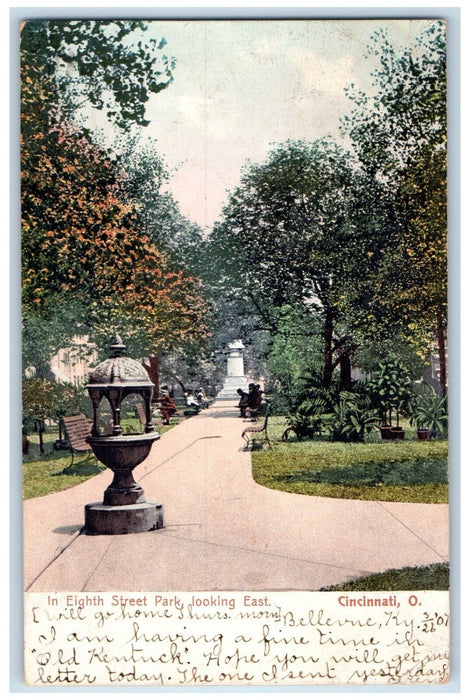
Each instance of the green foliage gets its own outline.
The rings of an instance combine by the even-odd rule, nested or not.
[[[52,116],[78,117],[81,108],[86,105],[105,112],[107,118],[124,131],[128,131],[133,123],[144,127],[149,123],[145,118],[146,104],[151,94],[155,94],[166,88],[171,81],[175,61],[161,53],[166,41],[146,36],[148,23],[134,20],[112,21],[57,21],[31,20],[24,25],[21,38],[21,60],[30,77],[31,72],[41,72],[43,86],[51,97],[60,95],[60,106],[54,98],[49,105],[53,110]],[[36,100],[41,101],[38,93]]]
[[[396,412],[397,426],[399,425],[399,414],[404,413],[408,411],[412,393],[412,382],[408,371],[399,358],[392,356],[378,364],[378,369],[370,383],[370,388],[372,404],[378,409],[382,422],[392,425],[392,412]]]
[[[284,475],[280,478],[286,482],[290,480],[297,482],[314,483],[326,483],[334,485],[369,486],[390,486],[432,484],[436,483],[445,484],[448,480],[448,469],[447,458],[442,458],[411,460],[401,462],[389,461],[373,464],[354,465],[353,467],[332,467],[317,469],[309,469],[304,472],[297,471],[291,476]]]
[[[370,98],[351,85],[346,91],[356,106],[343,121],[344,132],[348,134],[370,184],[370,192],[380,192],[381,225],[388,242],[387,249],[377,262],[373,277],[366,282],[364,299],[368,298],[371,338],[384,339],[390,329],[399,329],[404,337],[423,357],[434,338],[444,330],[447,306],[447,194],[446,133],[447,129],[446,70],[446,33],[444,21],[433,21],[416,44],[398,48],[391,43],[385,31],[381,30],[374,35],[367,56],[379,56],[380,65],[373,74],[375,91]],[[445,367],[444,344],[442,337],[440,344],[441,366]],[[445,391],[445,375],[440,380]],[[372,206],[371,212],[378,212],[377,207]]]
[[[425,358],[418,355],[414,346],[405,339],[401,343],[397,338],[388,340],[385,340],[377,338],[375,343],[366,342],[356,349],[354,356],[356,366],[360,368],[370,380],[377,371],[380,363],[385,360],[391,357],[398,357],[404,368],[408,373],[412,381],[416,381],[420,380],[429,362],[429,355]]]
[[[380,424],[392,423],[392,413],[399,425],[399,414],[409,416],[419,404],[424,412],[424,403],[420,404],[414,396],[413,384],[407,367],[397,356],[390,356],[377,364],[371,381],[361,380],[354,383],[350,391],[342,390],[340,378],[336,375],[328,388],[324,388],[321,368],[317,365],[295,371],[289,364],[281,380],[285,384],[279,392],[284,398],[287,408],[287,425],[284,438],[293,432],[298,439],[310,438],[323,435],[329,436],[333,441],[363,442],[367,434],[377,429]],[[445,410],[444,406],[428,408],[436,412],[436,421],[441,421],[435,430],[444,436]]]
[[[25,427],[30,425],[33,420],[49,418],[55,415],[57,402],[56,389],[58,385],[51,381],[46,379],[36,378],[32,378],[23,380],[22,389],[23,423]]]
[[[317,435],[327,435],[332,441],[363,442],[366,435],[378,427],[379,421],[378,412],[372,407],[370,397],[362,391],[336,391],[330,390],[315,389],[311,390],[312,398],[304,399],[297,408],[289,413],[287,417],[288,423],[285,433],[286,438],[291,431],[300,439],[305,438],[311,438]]]
[[[97,462],[95,457],[89,455],[83,456],[79,455],[74,460],[73,469],[68,470],[71,460],[70,454],[61,457],[58,452],[55,457],[39,460],[33,460],[26,462],[23,466],[23,498],[25,499],[42,496],[72,487],[87,480],[102,471],[102,466]]]
[[[168,256],[172,269],[177,270],[183,269],[193,275],[200,277],[204,272],[204,242],[201,228],[182,215],[178,204],[166,187],[172,175],[158,150],[158,144],[156,140],[149,137],[145,139],[141,136],[121,139],[115,147],[117,165],[123,170],[124,187],[130,203],[137,208],[139,214],[140,230],[157,248]]]
[[[30,435],[30,443],[29,456],[23,457],[23,499],[33,498],[64,490],[72,487],[87,480],[103,471],[103,465],[97,461],[95,455],[75,455],[71,466],[71,452],[56,451],[52,448],[59,435],[57,427],[47,428],[43,437],[44,445],[44,453],[40,453],[38,447],[38,435]],[[157,431],[162,434],[173,428],[175,423],[168,426],[160,426]],[[132,432],[141,432],[136,423]]]
[[[208,316],[199,280],[183,272],[147,235],[146,205],[153,192],[143,187],[142,178],[153,178],[148,184],[160,186],[167,176],[162,159],[152,152],[130,161],[128,175],[123,170],[123,164],[97,143],[90,131],[77,127],[76,110],[81,99],[89,99],[94,107],[107,111],[108,118],[125,131],[132,124],[144,125],[144,106],[149,93],[158,92],[169,80],[168,58],[161,57],[167,67],[161,74],[156,62],[162,48],[152,39],[145,43],[146,23],[137,22],[55,22],[29,21],[23,29],[21,52],[22,91],[21,98],[22,143],[21,154],[22,198],[22,277],[24,368],[35,367],[38,376],[46,376],[48,361],[60,347],[68,347],[78,333],[101,345],[118,328],[126,339],[129,352],[142,356],[200,339],[208,334],[204,321]],[[135,31],[139,32],[138,43],[132,43]]]
[[[363,442],[366,434],[377,428],[379,423],[379,418],[376,410],[372,408],[370,399],[367,395],[343,391],[339,395],[339,400],[334,404],[331,412],[324,415],[322,421],[322,426],[325,432],[330,435],[332,440],[341,440],[353,442]]]
[[[357,279],[360,267],[369,265],[365,252],[375,248],[366,238],[370,233],[368,228],[358,224],[358,202],[360,198],[360,176],[354,168],[351,156],[333,141],[325,139],[310,143],[303,141],[288,141],[273,148],[265,163],[246,166],[239,186],[231,194],[222,219],[213,229],[210,240],[210,251],[215,261],[220,284],[225,292],[248,301],[264,328],[276,335],[283,310],[291,306],[299,316],[303,314],[303,328],[310,321],[310,335],[318,332],[318,325],[322,336],[324,385],[329,385],[337,357],[348,350],[348,329],[337,338],[344,325],[353,279]]]
[[[448,410],[447,405],[448,403],[447,396],[439,397],[430,388],[430,392],[422,392],[414,396],[411,405],[411,423],[417,426],[417,428],[428,428],[433,436],[442,437],[447,436],[448,422]]]
[[[317,326],[310,316],[307,316],[301,307],[290,304],[286,304],[275,311],[276,324],[276,331],[270,334],[270,343],[267,349],[266,363],[268,372],[273,379],[275,390],[274,401],[279,407],[285,410],[293,410],[308,394],[308,386],[321,385],[322,368],[321,361],[321,326]]]
[[[270,427],[270,437],[274,449],[254,453],[252,459],[253,474],[255,481],[266,487],[295,493],[337,498],[386,501],[436,503],[445,503],[448,499],[447,471],[447,442],[443,440],[430,441],[408,440],[401,442],[336,442],[317,440],[290,441],[286,442],[280,439],[287,423],[279,418],[273,418]]]
[[[370,432],[377,426],[378,418],[376,411],[371,407],[369,397],[359,383],[360,390],[348,392],[341,390],[339,381],[337,377],[327,389],[323,388],[321,371],[313,370],[294,375],[292,389],[289,396],[291,407],[287,414],[287,425],[284,435],[285,440],[292,431],[298,439],[327,435],[333,440],[356,441],[363,441],[366,433]]]
[[[60,348],[68,347],[73,345],[73,336],[80,332],[85,326],[79,322],[85,317],[84,304],[69,298],[68,303],[63,303],[52,293],[47,304],[47,311],[42,314],[37,311],[24,309],[22,324],[22,357],[23,373],[29,368],[34,367],[36,377],[50,377],[50,368],[49,364],[51,357],[57,353]],[[78,352],[83,352],[83,345],[76,348]]]
[[[283,309],[290,308],[303,317],[302,328],[310,321],[310,336],[317,334],[322,346],[323,385],[328,388],[336,367],[341,364],[344,390],[352,388],[347,366],[355,352],[369,347],[407,345],[423,354],[428,348],[435,322],[428,313],[426,323],[419,325],[418,307],[423,309],[422,298],[417,299],[418,286],[416,274],[411,275],[409,247],[406,243],[396,189],[382,178],[372,177],[364,164],[360,167],[334,143],[323,139],[312,143],[289,141],[274,148],[264,164],[248,166],[243,173],[240,186],[231,194],[222,219],[214,228],[210,240],[210,254],[216,262],[219,294],[231,294],[244,314],[248,314],[247,303],[259,320],[259,324],[274,336],[284,337],[279,331]],[[433,268],[428,257],[427,271]],[[419,280],[425,280],[422,268]]]
[[[375,55],[379,57],[380,65],[373,73],[375,92],[371,98],[351,85],[347,89],[347,93],[357,106],[352,114],[344,119],[344,126],[351,137],[363,163],[375,172],[379,172],[386,177],[393,178],[397,170],[409,164],[421,150],[423,143],[431,144],[436,148],[446,146],[446,37],[444,21],[435,21],[422,35],[414,45],[397,48],[390,42],[386,30],[381,29],[373,35],[367,56]]]
[[[349,189],[353,175],[350,157],[333,142],[319,141],[312,143],[289,141],[272,150],[265,164],[248,166],[242,175],[241,184],[231,195],[224,211],[224,220],[214,228],[211,239],[218,266],[233,289],[250,289],[256,276],[256,303],[269,321],[269,309],[301,301],[308,292],[326,293],[328,280],[337,264],[338,256],[337,240],[339,236],[348,236],[347,209]]]
[[[27,432],[32,430],[37,420],[51,419],[57,421],[60,415],[71,415],[81,413],[91,415],[91,403],[84,388],[68,384],[62,384],[38,377],[23,379],[22,388],[23,426]]]
[[[287,427],[284,436],[287,437],[293,431],[298,439],[308,438],[312,438],[316,435],[320,435],[324,429],[325,425],[325,413],[327,409],[327,402],[320,397],[310,399],[306,399],[299,405],[297,409],[290,412],[287,417]]]

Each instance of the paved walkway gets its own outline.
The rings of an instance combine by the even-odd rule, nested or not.
[[[33,591],[81,591],[292,590],[314,590],[362,575],[389,569],[447,561],[449,557],[448,506],[441,505],[393,503],[332,499],[277,492],[258,485],[251,478],[251,454],[242,450],[241,431],[246,424],[238,417],[234,402],[217,402],[210,408],[175,427],[154,444],[147,460],[133,471],[136,479],[144,489],[147,501],[163,502],[165,528],[154,532],[114,536],[87,536],[82,533],[85,504],[101,500],[112,475],[109,469],[72,489],[26,501],[24,507],[25,589]]]

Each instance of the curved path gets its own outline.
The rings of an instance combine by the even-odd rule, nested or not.
[[[175,427],[154,444],[148,459],[133,472],[144,489],[147,501],[163,502],[165,528],[148,533],[93,537],[82,534],[85,504],[102,500],[103,492],[112,479],[109,470],[71,489],[24,502],[24,586],[28,591],[109,591],[314,590],[362,575],[405,566],[422,565],[449,560],[448,505],[436,505],[375,502],[321,498],[274,491],[254,483],[251,473],[251,454],[242,450],[241,431],[245,425],[238,416],[233,402],[216,402],[209,409]]]

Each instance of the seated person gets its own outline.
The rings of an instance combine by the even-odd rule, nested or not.
[[[201,404],[198,402],[194,396],[192,391],[189,391],[185,393],[186,399],[186,404],[187,406],[195,408],[197,412],[199,412],[201,408]]]
[[[202,386],[197,390],[196,394],[196,398],[199,403],[203,409],[209,407],[209,402]]]
[[[253,411],[257,411],[260,406],[263,392],[260,389],[260,384],[255,385],[254,383],[249,383],[249,391],[247,401],[247,409]]]
[[[161,389],[161,394],[156,401],[159,403],[162,416],[163,420],[163,424],[169,425],[170,419],[177,411],[176,405],[170,395],[167,386],[163,385]]]
[[[237,389],[237,393],[239,394],[240,398],[238,406],[240,409],[240,417],[246,417],[246,411],[248,407],[248,402],[249,396],[250,395],[240,389],[241,388]]]

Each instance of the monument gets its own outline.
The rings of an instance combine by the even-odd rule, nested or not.
[[[228,344],[227,365],[227,375],[225,379],[223,387],[216,397],[219,400],[228,400],[239,399],[238,389],[248,393],[248,381],[244,373],[244,364],[243,351],[245,347],[240,339],[237,340]]]

